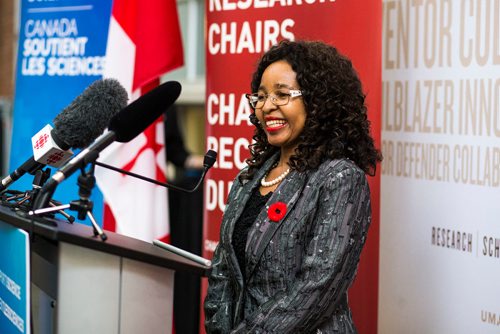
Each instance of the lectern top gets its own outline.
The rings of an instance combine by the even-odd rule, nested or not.
[[[13,211],[11,208],[0,206],[0,220],[33,234],[37,237],[41,237],[51,242],[55,243],[64,242],[106,253],[112,254],[131,259],[174,270],[190,272],[200,275],[205,276],[210,268],[158,247],[144,241],[112,232],[106,230],[107,240],[104,242],[94,236],[93,229],[89,226],[78,223],[71,223],[61,220],[30,216],[26,213],[21,211]]]

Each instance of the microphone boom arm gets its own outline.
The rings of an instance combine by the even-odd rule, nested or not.
[[[158,185],[165,187],[169,189],[175,190],[187,193],[191,193],[197,190],[201,184],[204,179],[208,169],[212,167],[215,161],[217,155],[215,151],[209,150],[205,156],[202,174],[199,179],[196,185],[191,189],[187,189],[176,186],[172,184],[166,183],[161,182],[141,175],[118,168],[101,162],[95,161],[95,165],[118,172],[124,174],[152,183]]]

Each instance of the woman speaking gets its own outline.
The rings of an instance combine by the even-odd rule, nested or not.
[[[207,333],[356,333],[347,301],[347,290],[353,280],[371,219],[370,193],[365,174],[374,175],[377,162],[381,161],[381,154],[374,146],[369,124],[362,85],[350,61],[333,47],[320,42],[300,42],[282,41],[264,54],[259,62],[251,83],[252,94],[246,94],[253,111],[250,121],[255,125],[254,142],[250,147],[251,156],[247,161],[248,166],[239,173],[232,186],[221,226],[220,241],[214,253],[207,296],[204,305],[206,318],[205,322]]]

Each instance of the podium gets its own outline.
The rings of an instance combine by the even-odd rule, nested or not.
[[[100,333],[106,334],[171,333],[173,312],[173,288],[175,271],[189,272],[202,276],[206,275],[209,268],[198,263],[143,241],[106,231],[108,237],[105,242],[94,236],[92,227],[76,223],[71,224],[62,220],[33,217],[23,212],[14,212],[9,208],[0,206],[0,221],[12,226],[26,231],[30,234],[31,326],[35,334]]]

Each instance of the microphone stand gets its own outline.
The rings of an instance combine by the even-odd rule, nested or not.
[[[103,242],[107,240],[107,236],[102,230],[97,223],[95,218],[92,213],[93,203],[90,199],[91,192],[96,182],[95,175],[94,177],[95,164],[92,162],[88,172],[85,171],[83,167],[81,170],[81,174],[78,178],[79,194],[80,199],[75,201],[70,202],[69,210],[73,210],[78,212],[78,219],[84,220],[87,215],[92,224],[94,232],[94,236],[99,236]]]
[[[29,215],[36,215],[48,213],[55,211],[60,211],[66,209],[77,211],[78,215],[77,216],[79,220],[84,220],[87,215],[93,227],[94,236],[99,236],[103,242],[107,240],[107,236],[99,226],[92,212],[93,207],[93,203],[90,199],[91,193],[96,183],[96,180],[94,175],[95,167],[95,162],[90,161],[90,167],[88,171],[85,171],[84,166],[80,167],[81,172],[77,182],[79,189],[79,200],[72,201],[68,204],[35,210],[29,212]],[[96,154],[94,158],[98,158]]]

